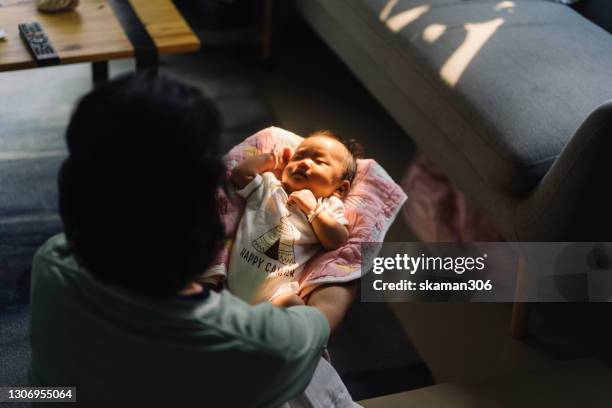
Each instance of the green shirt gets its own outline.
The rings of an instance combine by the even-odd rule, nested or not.
[[[227,292],[211,293],[203,299],[176,298],[171,299],[147,297],[100,283],[78,264],[67,250],[65,236],[61,234],[52,238],[38,250],[33,261],[30,330],[32,349],[30,377],[34,386],[77,386],[77,402],[100,406],[141,406],[260,407],[277,406],[303,391],[309,382],[329,336],[328,322],[318,310],[303,306],[281,309],[267,303],[250,306]]]

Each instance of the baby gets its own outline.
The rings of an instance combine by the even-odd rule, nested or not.
[[[345,244],[348,238],[347,221],[342,200],[347,194],[356,173],[358,148],[353,141],[345,142],[329,131],[318,131],[303,140],[292,155],[287,147],[280,156],[273,153],[260,154],[246,159],[233,168],[231,178],[241,196],[247,200],[244,214],[240,222],[229,259],[228,284],[230,291],[248,302],[255,303],[265,300],[294,304],[302,302],[297,295],[300,276],[307,261],[322,247],[326,250],[333,250]]]

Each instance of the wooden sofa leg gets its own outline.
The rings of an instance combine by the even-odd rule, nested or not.
[[[511,336],[516,339],[522,339],[525,333],[525,329],[531,307],[531,303],[522,301],[519,300],[525,299],[526,293],[529,287],[529,276],[527,265],[525,260],[522,256],[519,260],[517,271],[517,277],[515,293],[515,302],[513,303],[510,330]]]

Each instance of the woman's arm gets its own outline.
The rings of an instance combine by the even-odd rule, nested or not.
[[[339,327],[347,311],[354,301],[357,293],[358,281],[357,280],[342,284],[329,284],[320,286],[311,293],[307,300],[307,305],[315,307],[322,312],[329,321],[330,327],[332,333]]]

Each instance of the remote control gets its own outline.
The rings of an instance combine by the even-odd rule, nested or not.
[[[39,66],[57,65],[60,61],[47,36],[38,22],[31,23],[25,23],[19,24],[20,35],[25,42],[30,52],[33,56]]]

